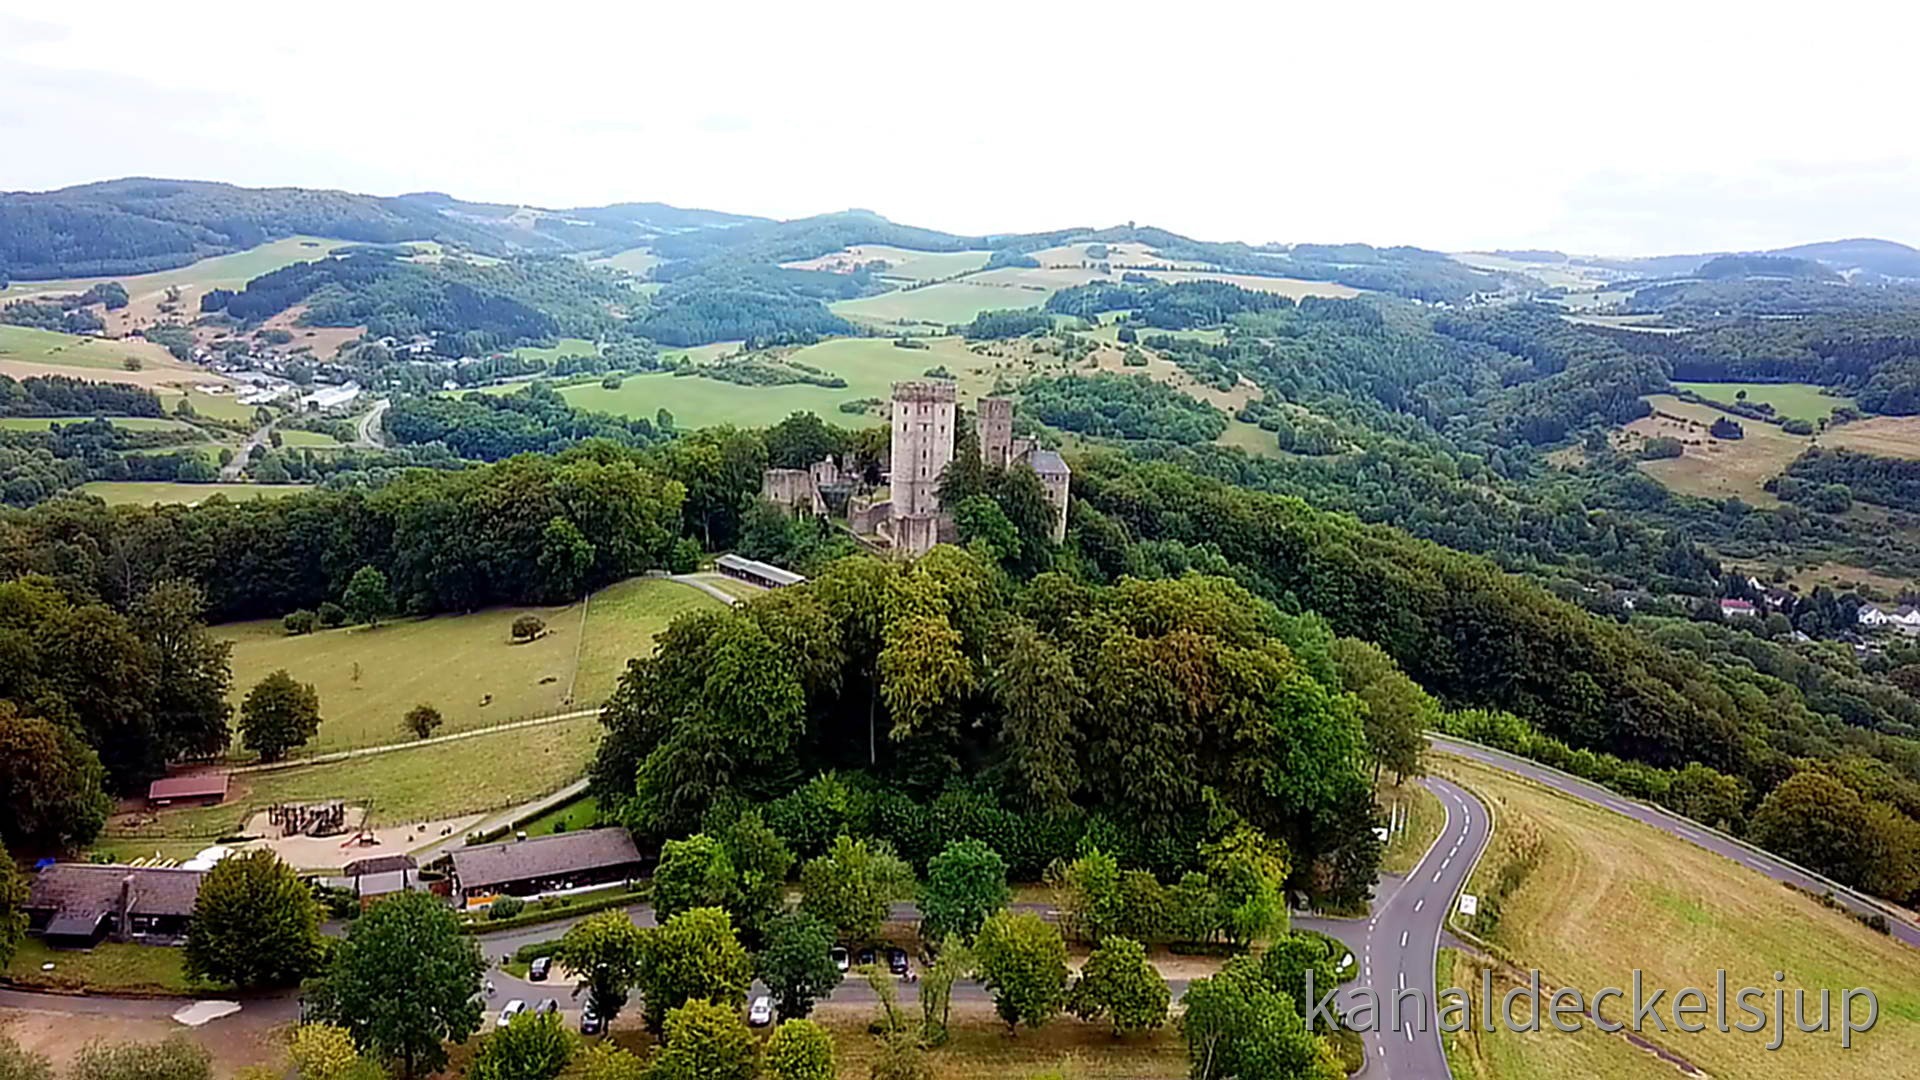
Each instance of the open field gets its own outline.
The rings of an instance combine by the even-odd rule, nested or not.
[[[1503,1030],[1489,1034],[1472,1025],[1458,1033],[1441,1035],[1454,1080],[1559,1080],[1574,1076],[1589,1080],[1672,1080],[1685,1075],[1618,1036],[1611,1036],[1589,1027],[1576,1034],[1553,1031],[1520,1034]],[[1438,990],[1456,986],[1477,994],[1487,962],[1455,949],[1441,949],[1437,973]],[[1520,984],[1503,977],[1505,969],[1496,969],[1493,985],[1496,996],[1501,996]]]
[[[1715,401],[1730,402],[1743,390],[1749,403],[1772,405],[1777,415],[1788,418],[1797,418],[1815,422],[1827,418],[1836,407],[1857,405],[1851,397],[1823,393],[1821,387],[1806,383],[1674,382],[1673,386]]]
[[[1744,439],[1725,441],[1711,438],[1707,429],[1714,419],[1727,414],[1708,406],[1683,401],[1671,395],[1660,394],[1647,397],[1656,414],[1627,424],[1628,441],[1633,447],[1655,436],[1672,436],[1686,443],[1681,457],[1640,463],[1640,468],[1671,489],[1684,494],[1715,499],[1737,496],[1755,506],[1772,507],[1779,501],[1762,487],[1765,482],[1779,474],[1812,443],[1810,438],[1785,434],[1777,425],[1733,417],[1743,425]]]
[[[566,356],[597,356],[600,350],[597,344],[589,340],[577,338],[562,338],[552,347],[522,346],[513,350],[514,355],[521,358],[537,359],[550,363]]]
[[[152,387],[175,382],[225,382],[222,377],[179,364],[164,348],[143,339],[112,339],[75,335],[11,325],[0,325],[0,373],[19,379],[37,375],[56,375]],[[137,361],[140,370],[128,370],[127,360]]]
[[[110,505],[197,504],[217,495],[222,495],[231,500],[250,498],[275,498],[310,489],[310,485],[289,484],[275,485],[240,483],[181,483],[158,481],[92,481],[76,489],[82,493],[99,497]]]
[[[1038,307],[1060,286],[1044,287],[1040,286],[1022,287],[1009,283],[997,284],[980,280],[987,275],[976,275],[966,279],[944,282],[916,289],[897,291],[830,304],[830,310],[846,319],[883,326],[904,322],[952,325],[969,322],[982,311]]]
[[[317,359],[328,360],[334,359],[344,345],[365,335],[365,326],[335,327],[310,327],[299,323],[309,309],[307,304],[298,304],[271,317],[261,325],[261,330],[284,330],[293,335],[294,340],[283,346],[273,346],[290,352],[305,348]]]
[[[256,812],[276,803],[312,803],[341,799],[351,806],[370,807],[372,822],[382,826],[438,820],[518,805],[554,791],[581,776],[602,731],[597,717],[586,717],[337,761],[234,776],[229,800],[220,806],[187,808],[140,816],[140,821],[110,820],[104,841],[117,853],[139,852],[142,842],[216,838],[236,833]]]
[[[594,826],[598,821],[599,812],[597,801],[593,796],[583,796],[578,799],[566,803],[520,826],[519,830],[531,836],[549,835],[557,831],[576,831]]]
[[[1826,585],[1842,591],[1850,591],[1862,584],[1870,585],[1889,595],[1896,595],[1915,586],[1912,580],[1892,576],[1882,572],[1835,562],[1826,562],[1815,566],[1796,569],[1786,584],[1802,594],[1809,594],[1819,585]],[[1767,568],[1753,566],[1750,572],[1766,581]]]
[[[1821,445],[1885,457],[1920,459],[1920,416],[1876,416],[1836,426],[1821,435]]]
[[[693,575],[697,579],[741,600],[750,600],[768,591],[760,586],[717,572],[706,572]]]
[[[620,252],[612,256],[590,260],[592,264],[626,271],[636,277],[643,277],[661,260],[645,247],[639,247]]]
[[[318,689],[323,720],[317,737],[297,753],[304,755],[408,741],[414,736],[402,728],[402,718],[415,704],[432,703],[444,717],[438,736],[498,725],[514,720],[597,706],[610,693],[629,658],[650,653],[652,639],[676,614],[720,603],[691,587],[660,579],[635,578],[600,591],[589,605],[584,644],[580,604],[549,608],[496,608],[465,615],[446,615],[288,636],[277,620],[260,620],[215,627],[216,634],[234,643],[232,700],[236,706],[259,680],[279,668]],[[509,630],[514,619],[529,612],[547,622],[547,632],[531,642],[514,644]]]
[[[1205,271],[1147,271],[1148,276],[1171,283],[1205,280],[1226,282],[1250,291],[1268,292],[1298,300],[1310,296],[1339,299],[1351,298],[1360,295],[1361,290],[1335,282]]]
[[[106,419],[114,426],[130,431],[198,431],[193,426],[183,421],[168,418],[115,416],[109,417],[67,416],[63,417],[10,417],[0,418],[0,430],[35,431],[45,431],[56,425],[64,425],[90,422],[96,419]]]
[[[160,307],[169,288],[179,289],[177,314],[189,319],[198,313],[201,294],[213,288],[241,289],[251,279],[294,263],[318,259],[348,242],[305,236],[295,236],[274,241],[247,250],[205,259],[178,268],[145,274],[15,283],[0,292],[0,302],[36,295],[82,292],[95,283],[117,280],[130,294],[127,308],[102,313],[110,332],[118,334],[156,322],[163,316]]]
[[[1550,287],[1565,287],[1571,289],[1583,289],[1606,283],[1614,275],[1608,271],[1562,262],[1532,262],[1486,252],[1463,252],[1450,255],[1456,261],[1477,269],[1509,271],[1530,275]]]
[[[1151,1032],[1116,1040],[1105,1023],[1087,1023],[1066,1015],[1037,1030],[1025,1030],[1011,1038],[984,1002],[955,1002],[949,1042],[926,1055],[936,1080],[1018,1080],[1057,1076],[1074,1080],[1160,1080],[1188,1075],[1185,1043],[1172,1023]],[[833,1031],[839,1080],[867,1080],[879,1049],[878,1040],[867,1033],[867,1024],[876,1009],[830,1006],[815,1018]],[[907,1002],[909,1013],[917,1018],[917,1007]]]
[[[324,433],[290,428],[275,428],[281,439],[281,445],[287,448],[308,448],[326,450],[341,449],[344,445],[332,436]]]
[[[136,994],[186,994],[198,984],[188,979],[184,971],[184,953],[180,949],[104,941],[88,950],[51,949],[35,936],[24,939],[5,969],[6,978],[15,985],[69,992],[84,988],[100,992],[117,991]],[[52,971],[40,970],[48,962],[54,966]]]
[[[1811,1076],[1906,1076],[1920,1050],[1920,952],[1676,836],[1492,769],[1441,756],[1434,767],[1487,799],[1494,808],[1495,837],[1466,889],[1484,897],[1518,847],[1533,846],[1537,861],[1505,898],[1493,940],[1522,968],[1539,967],[1546,984],[1584,989],[1629,985],[1635,969],[1643,971],[1646,986],[1670,989],[1664,1012],[1671,1023],[1671,995],[1682,987],[1712,988],[1723,969],[1730,988],[1761,987],[1771,996],[1774,971],[1785,971],[1785,989],[1831,990],[1848,988],[1869,987],[1879,996],[1880,1022],[1843,1053],[1837,1032],[1789,1033],[1782,1049],[1767,1051],[1771,1036],[1718,1031],[1654,1033],[1655,1040],[1713,1076],[1781,1080]],[[1589,1075],[1544,1062],[1499,1076]],[[1529,1043],[1514,1054],[1530,1057]],[[1627,1010],[1608,1007],[1612,1019]]]
[[[877,273],[882,277],[915,281],[937,280],[983,268],[992,254],[988,251],[928,252],[876,244],[855,246],[812,259],[781,264],[786,268],[820,270],[851,273],[857,266],[883,260],[888,266]]]
[[[178,402],[184,398],[198,415],[218,420],[239,421],[251,425],[254,421],[257,406],[241,404],[232,393],[209,393],[202,389],[189,386],[185,390],[173,389],[162,390],[157,392],[164,410],[171,412],[177,408]]]

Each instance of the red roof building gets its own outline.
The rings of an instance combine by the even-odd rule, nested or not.
[[[204,772],[165,778],[151,782],[148,798],[149,805],[156,807],[187,803],[202,805],[216,805],[225,799],[229,790],[229,775],[225,772]]]

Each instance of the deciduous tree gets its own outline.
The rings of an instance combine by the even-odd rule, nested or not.
[[[852,942],[870,939],[884,921],[891,901],[907,894],[914,879],[911,871],[883,842],[859,840],[841,834],[826,854],[804,864],[801,873],[802,898],[800,910],[821,920],[842,940]]]
[[[442,715],[436,707],[427,703],[421,703],[412,708],[406,715],[404,722],[407,729],[422,739],[430,737],[444,722]]]
[[[0,699],[0,840],[21,852],[50,851],[90,842],[100,832],[110,804],[103,790],[105,774],[97,754],[67,728],[19,714],[12,703]]]
[[[336,946],[327,972],[312,987],[307,998],[314,1017],[347,1028],[362,1051],[398,1063],[404,1080],[446,1067],[445,1043],[462,1041],[479,1029],[484,1007],[480,989],[486,965],[472,939],[463,933],[455,916],[436,898],[426,893],[406,892],[380,902],[352,924],[347,937]]]
[[[527,1011],[515,1016],[506,1028],[498,1030],[483,1040],[467,1074],[469,1080],[553,1080],[565,1070],[572,1057],[575,1043],[558,1013],[538,1013]]]
[[[838,1076],[833,1037],[826,1029],[807,1019],[789,1019],[783,1021],[768,1040],[763,1051],[763,1067],[768,1080],[834,1080]]]
[[[351,577],[342,598],[342,604],[354,621],[375,626],[394,609],[386,575],[376,567],[368,565],[359,567]]]
[[[650,1074],[651,1080],[753,1080],[757,1070],[757,1040],[740,1015],[737,1003],[725,1004],[695,998],[676,1007],[665,1017],[663,1050],[655,1057]]]
[[[285,669],[279,669],[261,680],[248,694],[242,704],[240,724],[244,746],[258,753],[263,762],[279,761],[291,749],[305,744],[316,733],[321,722],[318,693],[313,685],[296,682]]]
[[[589,991],[589,1000],[596,1014],[609,1025],[625,1005],[629,991],[639,979],[642,961],[646,951],[646,934],[621,910],[609,910],[592,915],[570,928],[552,954],[555,960],[574,973]]]
[[[986,919],[973,948],[979,973],[1010,1033],[1022,1024],[1035,1029],[1052,1019],[1065,1004],[1068,971],[1066,946],[1058,929],[1033,913],[1000,911]]]
[[[841,982],[842,976],[831,956],[833,940],[829,928],[817,918],[797,912],[777,916],[768,925],[764,947],[755,957],[755,974],[767,987],[783,1018],[803,1018],[810,1014],[816,1001],[828,995]]]
[[[1005,908],[1012,897],[1007,883],[1005,861],[990,847],[977,839],[953,842],[930,861],[919,901],[922,918],[921,935],[932,942],[953,935],[970,942],[988,916]]]
[[[1116,1036],[1159,1027],[1167,1019],[1170,994],[1166,981],[1147,960],[1145,949],[1140,943],[1121,937],[1110,937],[1092,952],[1068,996],[1068,1009],[1084,1021],[1108,1017]]]
[[[644,996],[645,1012],[649,1027],[659,1031],[671,1011],[694,999],[718,1002],[737,1008],[743,1003],[752,978],[751,960],[737,939],[728,915],[719,908],[696,908],[676,915],[646,935],[638,981]]]
[[[261,849],[223,859],[201,879],[184,950],[185,968],[190,976],[245,988],[292,985],[315,972],[321,959],[320,908],[311,891],[272,851]]]

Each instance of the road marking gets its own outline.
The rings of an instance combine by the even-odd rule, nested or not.
[[[1404,930],[1400,937],[1400,944],[1403,949],[1408,943],[1408,932]]]
[[[1435,882],[1439,882],[1441,875],[1441,871],[1436,871],[1432,879]]]
[[[1417,914],[1424,906],[1424,897],[1416,901],[1414,909]]]
[[[1371,979],[1371,969],[1370,964],[1365,966],[1365,970],[1364,972],[1367,978]]]
[[[1458,843],[1449,850],[1448,857],[1450,858],[1458,854]]]
[[[1450,866],[1451,861],[1451,857],[1449,857],[1445,859],[1444,858],[1441,869],[1444,870]]]
[[[1403,969],[1398,974],[1398,989],[1406,989],[1406,977]]]

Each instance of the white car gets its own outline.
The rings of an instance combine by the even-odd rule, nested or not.
[[[771,1024],[773,1017],[773,1009],[770,997],[764,995],[755,998],[751,1003],[748,1013],[748,1021],[750,1026],[761,1027]]]
[[[506,1004],[499,1015],[496,1025],[501,1028],[507,1027],[516,1016],[528,1009],[527,1003],[520,999],[513,999]]]
[[[849,971],[850,965],[849,953],[844,947],[834,946],[831,950],[831,957],[838,971],[844,974]]]

